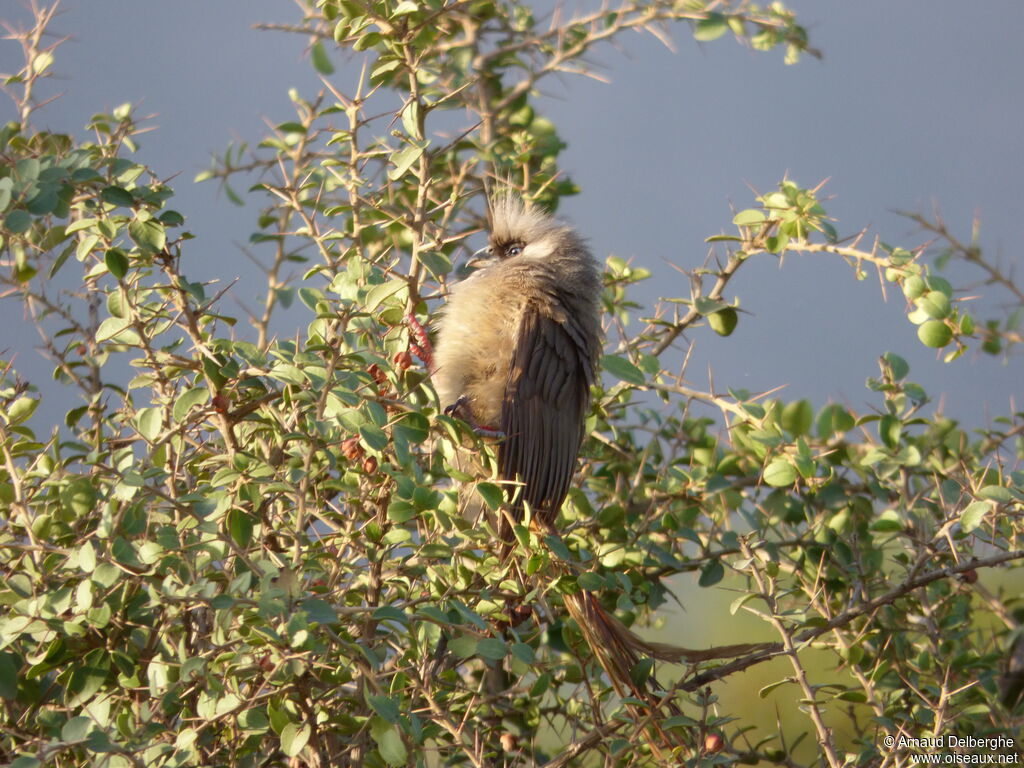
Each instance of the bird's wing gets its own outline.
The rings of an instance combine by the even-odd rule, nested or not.
[[[528,306],[522,320],[504,394],[500,427],[505,436],[498,449],[499,474],[504,479],[523,482],[518,502],[513,507],[513,515],[519,520],[524,500],[535,516],[547,523],[553,522],[570,485],[583,435],[583,425],[589,401],[589,387],[594,375],[592,359],[586,344],[586,334],[569,313],[558,319],[540,308]],[[511,532],[503,525],[503,539]]]

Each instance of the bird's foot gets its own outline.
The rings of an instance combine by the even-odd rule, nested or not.
[[[506,438],[506,434],[500,429],[483,425],[476,424],[471,417],[470,402],[468,397],[464,395],[458,398],[455,402],[447,406],[443,409],[443,413],[448,416],[458,418],[466,422],[477,436],[487,439],[494,440],[502,440]]]
[[[464,415],[464,410],[469,406],[469,398],[463,394],[453,403],[447,406],[443,409],[443,413],[448,416],[453,416],[468,421]]]

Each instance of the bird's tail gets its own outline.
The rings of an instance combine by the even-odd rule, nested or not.
[[[672,663],[694,663],[740,656],[767,648],[770,644],[762,643],[727,645],[700,650],[644,640],[604,609],[592,593],[582,590],[565,596],[564,602],[568,612],[576,622],[587,643],[620,695],[635,695],[643,699],[646,692],[638,687],[631,672],[644,656]]]
[[[683,714],[680,709],[654,680],[647,681],[638,673],[637,664],[645,657],[676,663],[684,662],[693,663],[716,659],[736,657],[769,647],[765,643],[722,646],[701,650],[688,649],[668,644],[645,641],[605,610],[592,593],[582,590],[564,596],[564,603],[568,612],[577,624],[592,653],[610,679],[619,697],[631,697],[644,702],[643,711],[637,711],[648,724],[652,738],[648,743],[654,755],[661,760],[669,759],[669,753],[686,744],[686,735],[673,731],[666,733],[660,723],[661,718]]]

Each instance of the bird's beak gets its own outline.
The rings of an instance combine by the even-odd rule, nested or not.
[[[486,265],[486,262],[490,260],[491,256],[491,249],[489,245],[476,251],[465,263],[463,267],[470,269],[475,269]]]

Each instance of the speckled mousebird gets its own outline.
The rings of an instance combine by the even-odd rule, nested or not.
[[[475,273],[453,286],[439,326],[433,377],[441,404],[476,427],[495,431],[501,436],[497,450],[500,477],[521,482],[523,487],[513,508],[513,516],[521,519],[522,501],[527,503],[536,519],[551,526],[568,491],[575,470],[601,343],[600,307],[601,281],[596,263],[581,237],[572,229],[512,194],[503,194],[489,200],[490,241]],[[502,539],[508,542],[511,531],[503,524]]]
[[[522,520],[524,501],[543,531],[557,533],[556,519],[575,472],[602,341],[600,318],[601,281],[597,266],[583,239],[573,229],[516,196],[504,193],[489,200],[490,240],[474,274],[453,286],[439,324],[432,374],[441,405],[482,432],[498,437],[498,469],[501,479],[520,483],[507,511],[513,520]],[[562,595],[564,604],[620,695],[633,695],[653,703],[661,697],[633,679],[632,672],[642,655],[675,662],[696,661],[740,655],[766,646],[744,644],[699,651],[642,640],[604,609],[593,592],[582,590]],[[507,517],[500,525],[503,558],[508,556],[514,541]],[[669,713],[679,713],[673,704],[667,703]],[[669,745],[673,740],[660,733]]]

